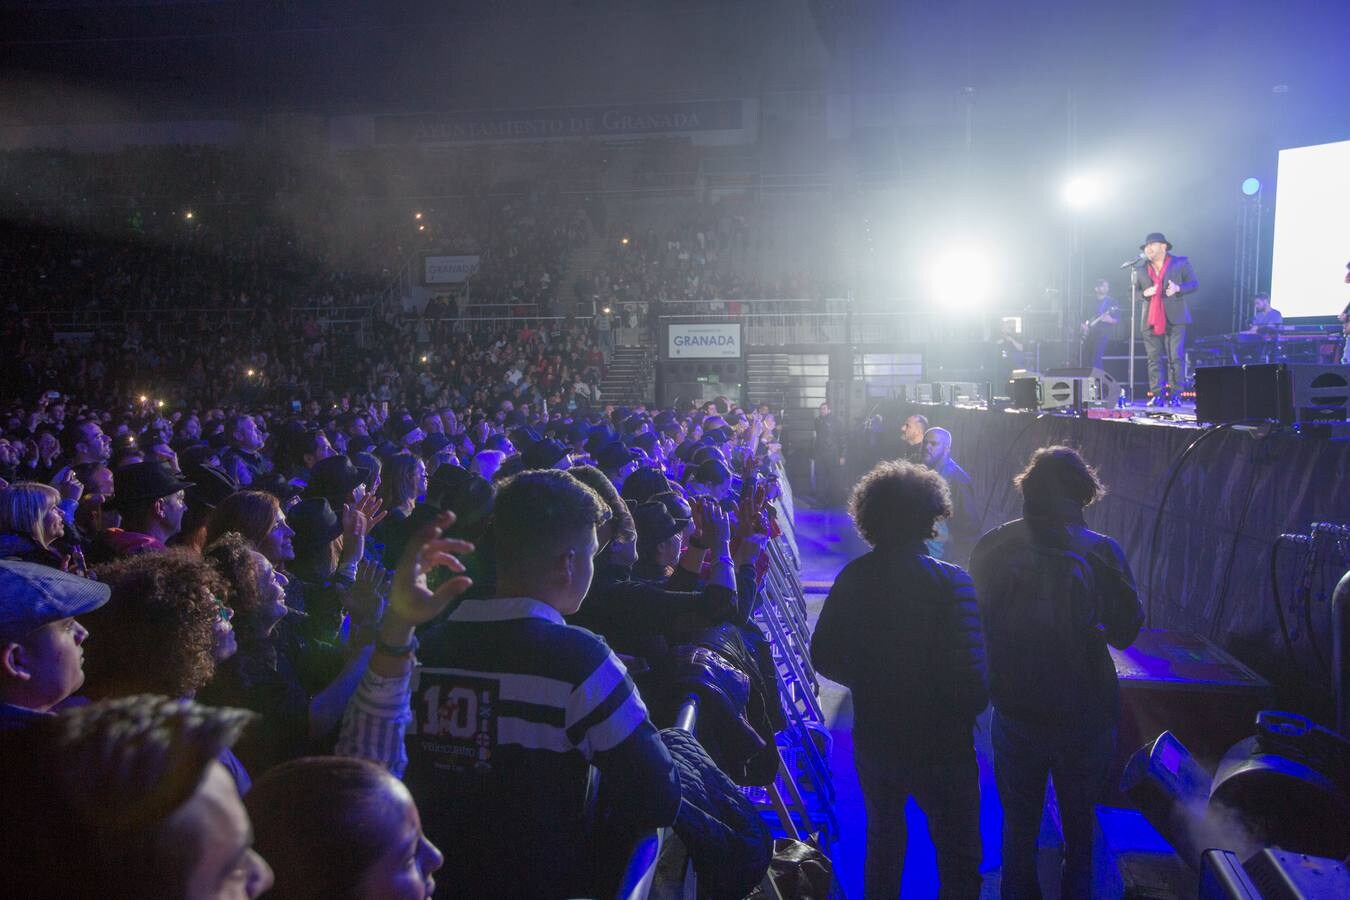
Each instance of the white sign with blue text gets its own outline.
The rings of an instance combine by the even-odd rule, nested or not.
[[[672,324],[668,326],[668,358],[673,359],[740,358],[742,354],[741,327],[739,323],[717,323],[713,324]]]

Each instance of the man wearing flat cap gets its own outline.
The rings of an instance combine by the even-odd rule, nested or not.
[[[1186,296],[1199,288],[1196,277],[1188,257],[1172,255],[1172,245],[1162,233],[1149,233],[1141,247],[1146,264],[1133,268],[1133,276],[1139,295],[1144,301],[1143,322],[1139,325],[1147,354],[1150,388],[1153,393],[1152,406],[1179,405],[1179,394],[1185,382],[1185,333],[1192,320]]]

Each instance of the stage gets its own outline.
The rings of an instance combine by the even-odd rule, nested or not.
[[[1091,415],[1128,418],[1098,418],[963,408],[946,405],[904,404],[880,412],[897,427],[909,413],[920,413],[953,434],[953,455],[972,477],[983,530],[1020,516],[1020,498],[1010,483],[1035,448],[1055,444],[1075,445],[1097,469],[1110,494],[1085,512],[1088,526],[1118,539],[1133,567],[1151,627],[1202,633],[1274,682],[1280,702],[1326,721],[1322,685],[1330,686],[1317,658],[1330,659],[1329,595],[1341,573],[1330,555],[1323,554],[1308,567],[1306,544],[1282,542],[1276,570],[1296,664],[1290,663],[1273,598],[1270,573],[1272,548],[1280,534],[1307,534],[1313,522],[1350,523],[1350,442],[1295,434],[1288,430],[1225,428],[1211,434],[1194,424],[1193,407],[1160,411],[1173,418],[1148,418],[1142,408],[1096,410]],[[1208,434],[1176,473],[1155,535],[1165,484],[1186,448],[1203,434]],[[1310,598],[1307,615],[1290,607],[1301,582]],[[1309,643],[1309,624],[1317,644]]]

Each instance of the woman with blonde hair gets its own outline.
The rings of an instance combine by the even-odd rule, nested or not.
[[[61,495],[55,488],[36,482],[17,482],[0,490],[0,559],[25,561],[64,570],[70,569],[70,556],[55,544],[65,533],[65,525],[59,505]]]

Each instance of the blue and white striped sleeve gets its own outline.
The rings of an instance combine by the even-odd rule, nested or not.
[[[395,777],[402,778],[408,762],[404,741],[405,733],[412,719],[410,704],[410,687],[412,671],[393,677],[382,677],[367,669],[344,713],[335,752],[339,756],[364,758],[382,765]]]
[[[570,695],[566,715],[566,731],[569,742],[590,761],[594,755],[615,748],[648,719],[648,712],[623,663],[609,650],[604,659]]]

